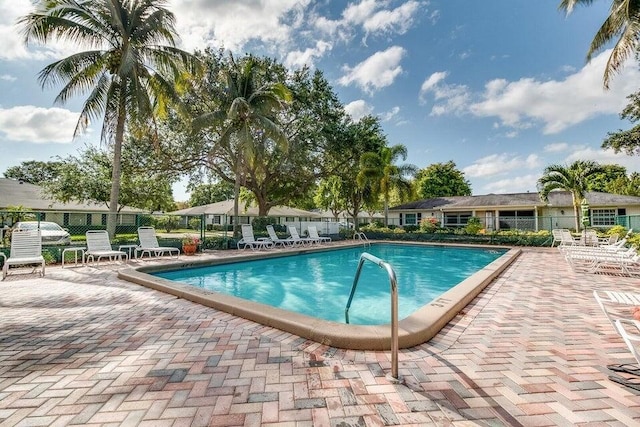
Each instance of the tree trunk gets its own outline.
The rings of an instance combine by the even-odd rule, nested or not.
[[[115,238],[116,225],[119,199],[121,176],[121,167],[122,147],[124,136],[124,132],[126,117],[125,109],[122,100],[119,106],[119,110],[114,143],[114,154],[112,170],[112,183],[110,196],[109,209],[107,220],[107,229],[110,239]]]
[[[233,238],[239,238],[240,233],[239,214],[239,205],[240,183],[240,174],[239,167],[237,167],[235,180],[234,183],[234,200],[233,223]]]
[[[580,232],[579,209],[578,204],[579,206],[579,203],[575,194],[572,194],[573,207],[574,211],[575,224],[576,228],[576,232]]]
[[[385,227],[388,227],[388,210],[389,212],[388,202],[386,198],[385,197],[384,204],[384,223]]]

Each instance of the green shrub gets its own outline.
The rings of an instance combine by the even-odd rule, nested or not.
[[[416,231],[420,228],[416,225],[406,225],[403,227],[404,231],[404,232],[411,233]]]
[[[467,234],[471,234],[473,235],[478,234],[481,229],[483,229],[482,223],[481,222],[479,218],[475,217],[470,217],[468,220],[464,230]]]
[[[440,225],[439,221],[434,217],[429,217],[431,218],[426,218],[421,221],[420,224],[420,230],[424,232],[433,233]]]
[[[252,225],[254,229],[254,231],[265,231],[267,225],[274,225],[276,222],[276,218],[270,217],[257,217],[252,221]]]
[[[175,229],[179,228],[180,222],[180,216],[172,215],[162,215],[164,216],[156,217],[154,220],[156,228],[164,229],[168,233]]]
[[[624,226],[620,225],[616,225],[606,230],[606,234],[611,236],[612,235],[617,234],[619,238],[623,238],[626,234],[627,230]]]
[[[191,218],[188,222],[189,229],[190,228],[196,230],[200,230],[201,223],[201,219],[199,218]]]

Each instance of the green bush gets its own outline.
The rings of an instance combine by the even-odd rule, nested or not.
[[[180,216],[172,215],[163,215],[154,219],[156,229],[157,228],[164,229],[167,233],[179,228],[180,222]]]
[[[188,222],[189,229],[190,228],[196,230],[200,230],[201,224],[201,219],[199,218],[191,218]]]
[[[416,225],[406,225],[403,227],[404,231],[404,232],[411,233],[416,231],[420,228]],[[398,230],[393,230],[396,231]]]
[[[431,218],[426,218],[421,221],[420,224],[420,229],[421,231],[430,233],[435,231],[440,225],[439,221],[434,217],[429,217]]]
[[[270,217],[257,217],[252,221],[252,225],[254,229],[254,230],[261,231],[265,231],[267,225],[272,225],[276,224],[276,218]]]
[[[481,229],[483,229],[482,223],[481,222],[479,218],[475,217],[470,217],[468,220],[464,230],[467,234],[471,234],[473,235],[478,234]]]

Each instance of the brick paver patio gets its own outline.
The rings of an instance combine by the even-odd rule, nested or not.
[[[46,277],[11,275],[0,286],[0,426],[80,425],[101,426],[370,426],[396,425],[443,426],[500,425],[517,426],[587,425],[640,426],[640,394],[609,380],[607,364],[635,361],[593,300],[593,289],[638,290],[639,279],[573,273],[555,249],[524,249],[523,255],[430,342],[400,353],[400,384],[392,384],[385,376],[390,370],[389,353],[353,351],[331,348],[264,326],[117,279],[114,267],[48,268]],[[621,314],[629,317],[628,306]]]

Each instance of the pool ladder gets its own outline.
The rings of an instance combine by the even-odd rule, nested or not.
[[[353,239],[355,240],[359,240],[363,241],[363,246],[365,247],[369,246],[370,247],[371,245],[365,233],[356,231],[354,234]]]
[[[391,375],[395,380],[399,380],[398,375],[398,299],[396,274],[390,264],[364,251],[360,257],[356,273],[354,279],[352,287],[345,310],[345,320],[348,325],[349,321],[349,316],[348,312],[353,299],[360,276],[362,267],[365,261],[369,261],[385,269],[389,277],[391,292]]]

